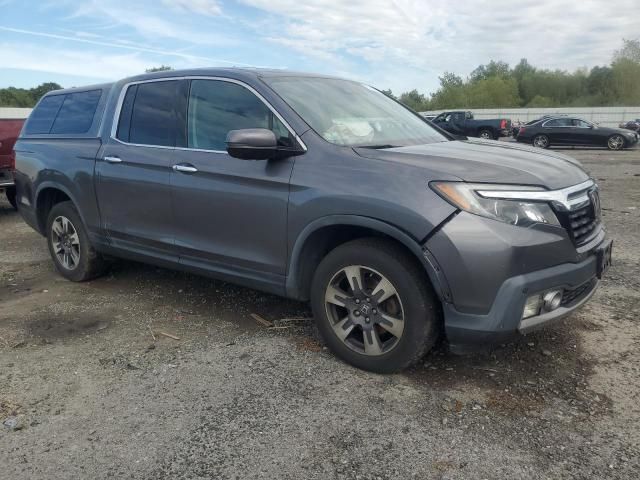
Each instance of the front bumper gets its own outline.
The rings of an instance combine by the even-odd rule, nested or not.
[[[524,334],[564,317],[583,305],[594,293],[598,285],[598,258],[594,251],[606,241],[604,230],[585,248],[576,249],[563,229],[551,227],[538,230],[516,227],[462,212],[440,229],[425,245],[425,250],[436,259],[442,271],[441,282],[449,298],[443,297],[443,308],[445,332],[452,350],[462,352],[505,341],[519,334]],[[555,310],[522,320],[523,308],[528,297],[553,289],[561,289],[564,294],[561,306]]]

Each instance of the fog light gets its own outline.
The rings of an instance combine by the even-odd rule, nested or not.
[[[539,314],[542,303],[542,297],[540,294],[528,297],[525,304],[522,316],[522,320]]]
[[[557,309],[561,305],[562,299],[562,291],[558,290],[553,290],[555,291],[550,291],[544,294],[543,298],[544,304],[544,309],[547,311],[551,311]]]

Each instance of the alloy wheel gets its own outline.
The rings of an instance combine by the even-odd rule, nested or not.
[[[622,136],[618,135],[613,135],[615,136],[610,137],[608,141],[608,147],[612,150],[619,150],[623,148],[624,144],[624,140]]]
[[[375,356],[383,355],[395,348],[404,333],[405,317],[400,295],[390,281],[382,274],[368,267],[360,265],[353,265],[342,268],[332,278],[326,288],[325,295],[325,305],[327,317],[336,336],[350,349],[364,355]]]
[[[548,138],[544,135],[539,135],[534,138],[533,144],[535,147],[542,148],[547,148],[549,143]]]
[[[72,222],[66,216],[59,216],[54,219],[51,228],[52,232],[51,239],[53,250],[57,260],[66,270],[73,270],[78,266],[80,259],[80,243],[78,234]]]
[[[491,132],[485,130],[480,133],[480,138],[487,139],[492,139],[492,135]]]

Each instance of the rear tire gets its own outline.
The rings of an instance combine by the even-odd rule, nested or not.
[[[488,129],[483,129],[479,131],[478,135],[480,138],[487,139],[495,139],[495,137],[492,131]]]
[[[625,141],[624,136],[617,134],[610,136],[607,142],[607,147],[611,150],[622,150],[625,146],[626,142]]]
[[[107,264],[102,257],[91,245],[84,225],[81,218],[72,202],[66,201],[54,205],[48,216],[46,227],[47,241],[50,253],[57,270],[61,275],[69,280],[76,282],[86,281],[97,277],[104,273]]]
[[[15,186],[11,187],[7,187],[5,192],[7,200],[11,204],[13,208],[17,210],[16,194],[16,190]]]
[[[321,262],[316,271],[312,283],[311,302],[315,320],[323,339],[336,356],[348,363],[362,369],[379,373],[389,373],[401,370],[416,362],[435,345],[440,332],[441,318],[439,302],[417,261],[391,241],[373,238],[355,240],[344,244],[331,251]]]
[[[534,136],[532,143],[534,147],[546,149],[550,146],[549,139],[546,135],[541,134]]]

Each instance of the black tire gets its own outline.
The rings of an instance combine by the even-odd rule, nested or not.
[[[533,137],[532,144],[534,147],[546,149],[549,148],[550,144],[549,137],[543,134],[539,134]]]
[[[626,145],[626,141],[624,137],[618,134],[614,134],[609,137],[607,141],[607,146],[609,150],[613,150],[615,151],[624,149]]]
[[[106,263],[100,254],[91,245],[84,225],[81,218],[72,202],[66,201],[54,205],[48,216],[46,226],[46,235],[49,250],[57,270],[61,275],[69,280],[76,282],[86,281],[97,277],[104,273],[106,267]],[[75,250],[79,256],[78,260],[71,266],[65,266],[54,249],[54,238],[59,239],[54,230],[54,221],[58,221],[63,218],[67,218],[77,235],[78,245]]]
[[[5,192],[7,200],[11,204],[13,208],[17,210],[16,194],[16,190],[15,186],[11,187],[7,187]]]
[[[495,136],[493,132],[489,129],[481,129],[480,131],[479,129],[478,136],[479,138],[490,139],[494,139],[495,141]]]
[[[342,360],[361,369],[379,373],[390,373],[399,371],[415,363],[427,353],[437,341],[441,328],[441,312],[439,302],[417,260],[391,241],[374,238],[366,238],[352,241],[344,244],[331,251],[320,263],[314,275],[311,293],[311,303],[316,323],[322,337],[330,349]],[[329,287],[342,269],[354,265],[363,266],[367,272],[374,270],[388,279],[397,295],[404,319],[402,333],[399,338],[392,337],[393,345],[389,350],[382,350],[380,354],[372,355],[356,351],[347,342],[340,339],[334,330],[336,323],[332,319],[331,306],[325,299]],[[354,335],[360,335],[364,347],[364,326],[356,326],[352,331]],[[377,339],[389,334],[378,324],[370,328],[378,329]],[[369,289],[365,294],[374,297]],[[385,308],[381,302],[377,308]]]

